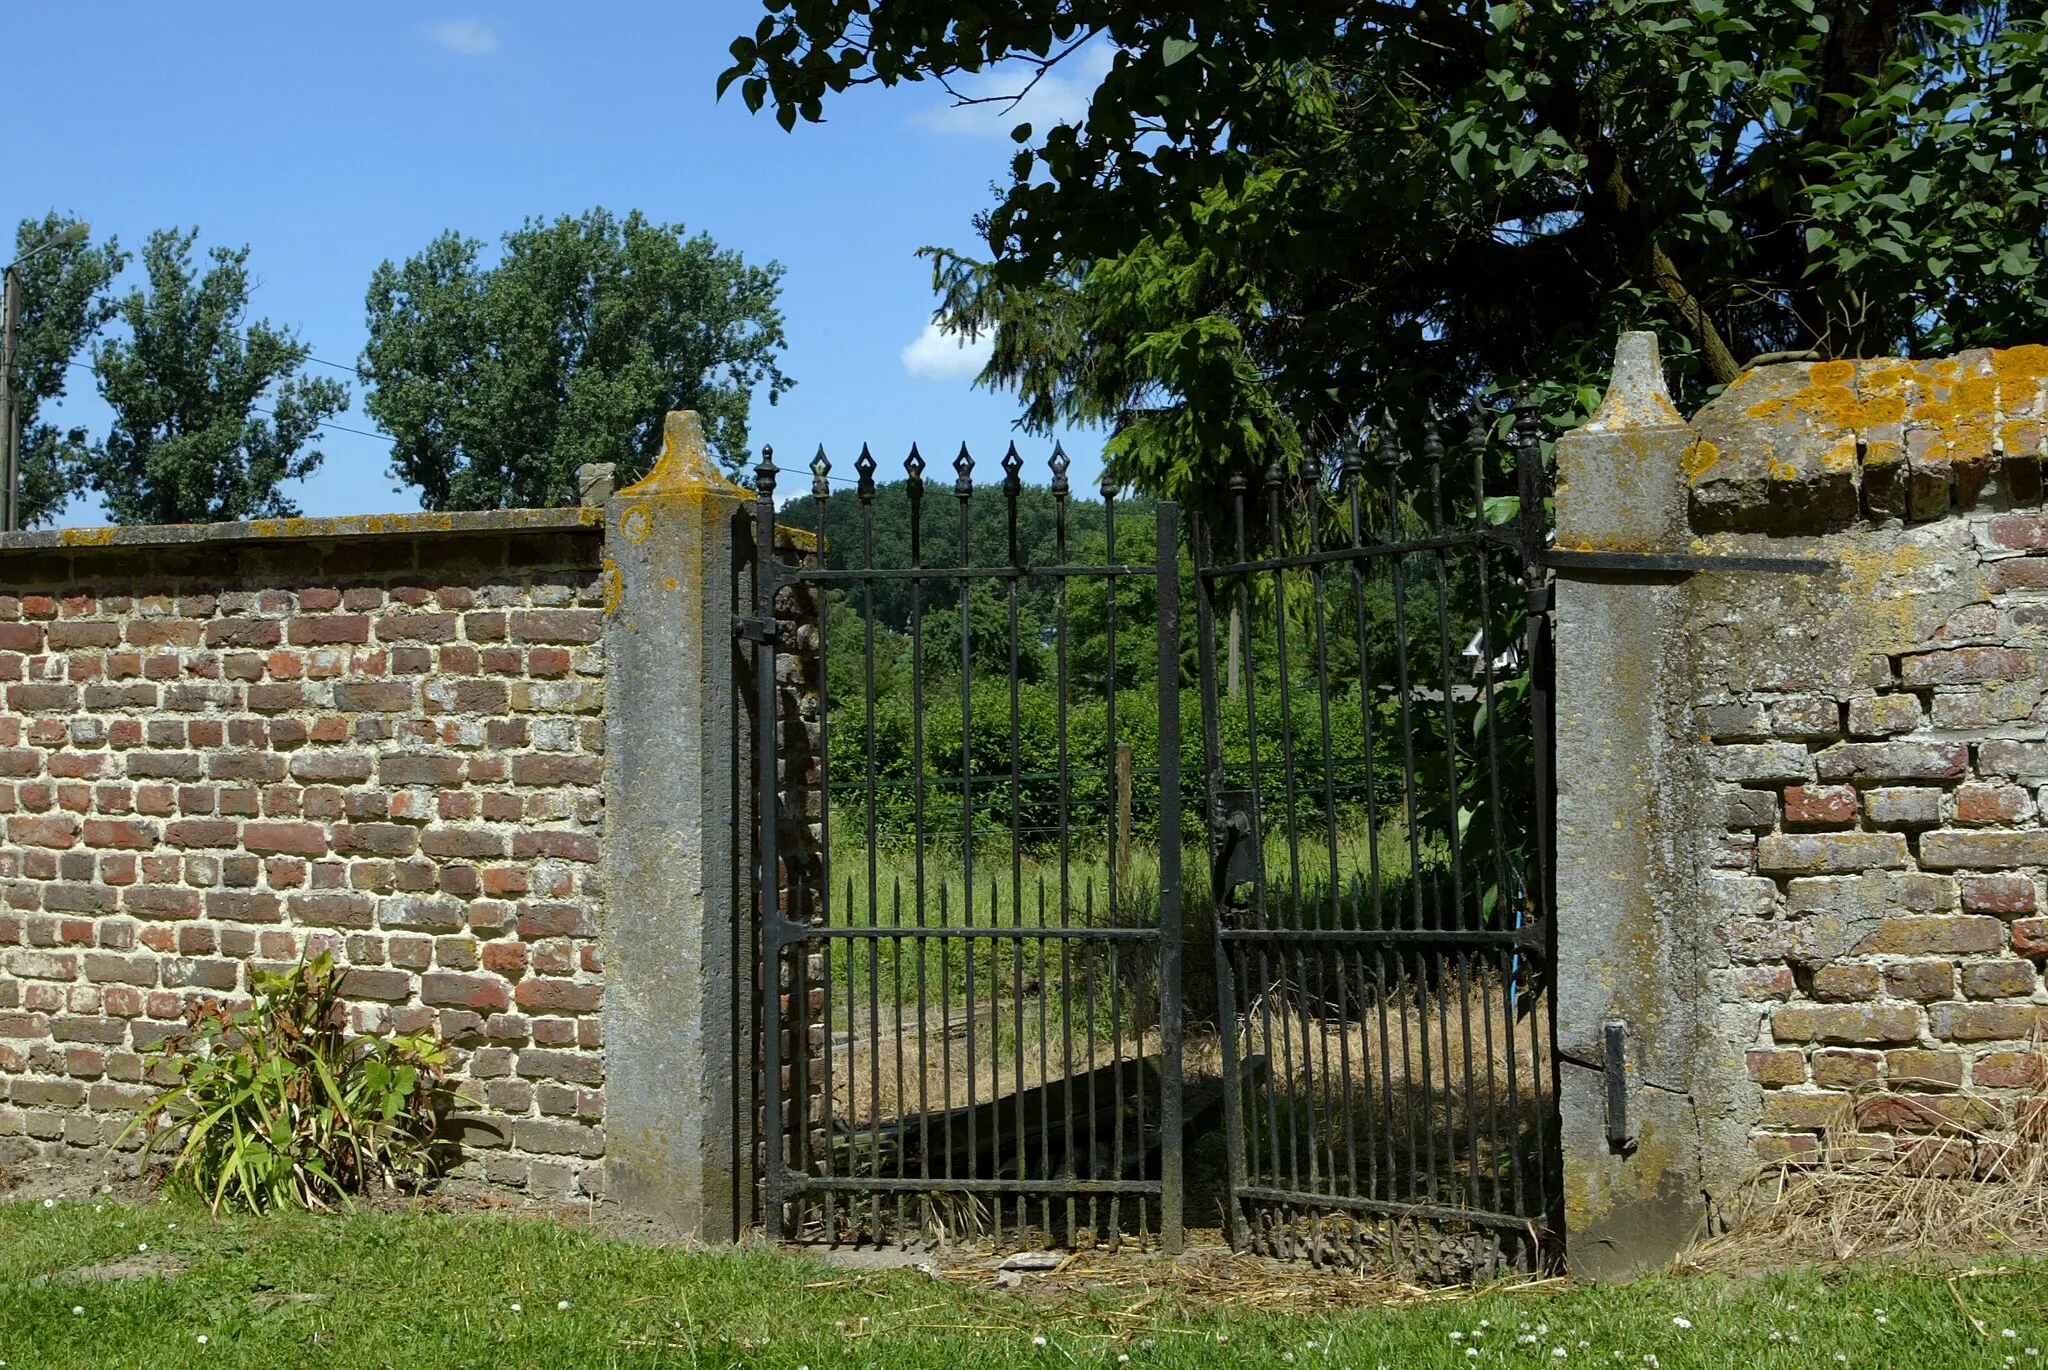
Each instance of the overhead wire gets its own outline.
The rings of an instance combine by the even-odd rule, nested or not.
[[[314,431],[327,430],[373,438],[380,441],[389,442],[393,440],[392,435],[368,430],[357,429],[342,425],[324,421],[315,426]],[[252,402],[249,407],[256,412],[275,418],[275,411],[264,406]],[[66,361],[67,366],[81,371],[92,372],[92,366],[75,361]],[[331,363],[322,363],[328,365],[335,365]]]

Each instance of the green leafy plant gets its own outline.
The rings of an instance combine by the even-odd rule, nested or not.
[[[219,999],[196,1002],[187,1012],[187,1028],[152,1052],[154,1072],[176,1077],[128,1128],[145,1130],[145,1149],[173,1145],[172,1180],[200,1192],[217,1211],[223,1204],[261,1210],[290,1206],[325,1210],[376,1181],[394,1187],[403,1174],[422,1178],[434,1167],[436,1124],[445,1098],[440,1083],[450,1052],[430,1031],[386,1037],[345,1035],[341,969],[324,953],[285,972],[255,975],[256,1002],[238,1009]]]

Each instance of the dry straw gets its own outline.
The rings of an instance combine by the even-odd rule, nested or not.
[[[1886,1100],[1893,1119],[1904,1109],[1926,1116],[1904,1120],[1925,1128],[1925,1134],[1906,1137],[1864,1132],[1857,1125],[1857,1099],[1846,1100],[1839,1124],[1822,1130],[1820,1149],[1809,1158],[1764,1166],[1678,1262],[1680,1268],[1724,1270],[1895,1257],[1926,1259],[1999,1253],[2048,1254],[2048,1093],[2014,1101],[2013,1124],[1994,1130],[1972,1130],[1898,1095]]]

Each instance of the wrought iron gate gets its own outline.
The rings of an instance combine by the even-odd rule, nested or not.
[[[876,464],[864,448],[857,465],[858,522],[836,565],[778,566],[770,509],[778,473],[770,455],[758,469],[754,617],[756,691],[778,726],[756,728],[756,790],[778,821],[757,823],[759,891],[763,993],[764,1215],[768,1236],[880,1241],[962,1230],[1004,1241],[1181,1240],[1180,749],[1153,746],[1148,879],[1131,878],[1131,724],[1119,711],[1120,667],[1136,654],[1157,654],[1152,738],[1180,737],[1178,511],[1159,503],[1141,533],[1107,486],[1089,520],[1100,559],[1077,564],[1068,545],[1073,502],[1063,453],[1053,455],[1051,558],[1028,564],[1019,526],[1021,460],[1012,446],[999,490],[1002,545],[975,547],[973,461],[964,446],[953,465],[951,549],[927,553],[945,495],[930,492],[915,448],[906,463],[907,543],[899,564],[876,564]],[[1048,605],[1054,756],[1024,761],[1022,710],[1049,692],[1026,688],[1026,663],[1045,654],[1027,631],[1032,602]],[[789,660],[779,648],[813,652],[821,700],[811,713],[777,681]],[[878,671],[907,674],[908,716],[878,718]],[[812,465],[815,535],[826,550],[830,467],[822,451]],[[1076,662],[1068,621],[1076,596],[1089,600],[1090,660]],[[1082,691],[1105,703],[1077,738],[1069,715]],[[809,619],[794,637],[768,611],[780,596]],[[900,633],[887,627],[882,597],[904,601]],[[792,774],[792,745],[809,763]]]
[[[1223,1070],[1241,1086],[1226,1093],[1233,1245],[1347,1264],[1394,1262],[1449,1278],[1537,1266],[1553,1254],[1556,1161],[1549,993],[1549,719],[1543,493],[1532,411],[1522,411],[1509,470],[1489,470],[1487,414],[1476,422],[1461,459],[1447,459],[1432,423],[1416,461],[1385,434],[1374,462],[1356,445],[1327,480],[1313,465],[1292,482],[1269,470],[1261,491],[1233,481],[1223,515],[1194,529],[1203,734],[1213,858]],[[1505,477],[1518,499],[1489,494]]]
[[[782,515],[816,537],[810,558],[777,557],[772,453],[758,467],[752,583],[738,581],[755,713],[751,793],[735,796],[735,822],[753,826],[760,965],[757,1078],[762,1219],[770,1237],[879,1242],[965,1232],[1017,1244],[1139,1239],[1178,1249],[1184,1222],[1221,1225],[1234,1245],[1349,1264],[1394,1260],[1452,1278],[1554,1259],[1558,1184],[1549,1026],[1548,735],[1543,492],[1531,413],[1505,449],[1478,427],[1452,460],[1431,430],[1412,459],[1388,436],[1375,457],[1233,483],[1220,505],[1183,520],[1174,504],[1075,498],[1056,450],[1049,504],[1025,498],[1014,446],[998,486],[977,489],[964,447],[937,491],[914,448],[900,485],[881,486],[863,449],[849,505],[819,452],[808,506]],[[1182,879],[1183,822],[1207,839],[1209,871]],[[1202,992],[1182,1004],[1183,954]]]

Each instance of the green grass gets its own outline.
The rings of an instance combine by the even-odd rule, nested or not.
[[[1060,1304],[953,1288],[913,1272],[853,1275],[758,1251],[709,1256],[606,1239],[543,1221],[439,1216],[213,1218],[186,1204],[61,1203],[0,1205],[0,1360],[25,1370],[67,1367],[525,1366],[830,1367],[1118,1367],[1280,1366],[1345,1370],[1441,1366],[1864,1367],[2041,1365],[2028,1347],[2048,1348],[2048,1266],[1958,1281],[1898,1267],[1786,1273],[1753,1280],[1658,1278],[1623,1287],[1488,1293],[1456,1301],[1298,1317],[1234,1312],[1158,1297],[1130,1317],[1110,1316],[1140,1301],[1131,1290]],[[136,1256],[140,1245],[184,1268],[176,1277],[82,1280],[67,1272]],[[1989,1333],[1973,1331],[1957,1298]]]

